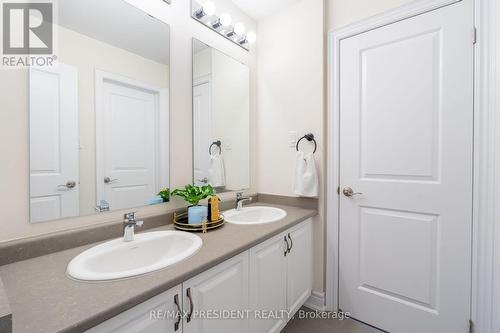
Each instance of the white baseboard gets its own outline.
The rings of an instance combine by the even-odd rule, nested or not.
[[[306,307],[313,310],[320,311],[326,311],[325,298],[325,294],[324,292],[312,291],[311,295],[308,299],[304,305]]]

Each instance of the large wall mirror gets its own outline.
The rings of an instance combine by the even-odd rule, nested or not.
[[[59,2],[57,66],[49,68],[29,69],[30,169],[30,207],[31,223],[161,203],[158,192],[169,184],[169,26],[122,0],[65,0]]]
[[[219,192],[249,189],[250,183],[250,76],[248,67],[223,53],[193,38],[193,184],[198,185],[210,184]]]

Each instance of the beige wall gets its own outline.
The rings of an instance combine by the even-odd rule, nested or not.
[[[325,0],[327,15],[327,23],[326,25],[327,31],[333,30],[360,20],[367,17],[375,15],[412,1],[413,0]]]
[[[172,5],[167,5],[163,1],[151,0],[126,0],[129,2],[170,25],[171,30],[170,43],[171,52],[170,63],[170,94],[171,98],[170,109],[170,141],[171,187],[181,186],[192,182],[192,74],[192,36],[218,49],[250,67],[251,91],[250,109],[252,129],[255,128],[256,46],[249,52],[217,35],[190,17],[190,0],[172,1]],[[0,115],[0,151],[2,155],[0,166],[0,209],[2,213],[2,221],[0,225],[0,242],[59,231],[120,220],[124,212],[120,211],[88,216],[34,224],[29,224],[29,158],[28,147],[29,137],[27,108],[28,101],[23,92],[11,87],[26,85],[27,81],[14,70],[0,70],[0,90],[1,94]],[[138,209],[138,214],[143,217],[160,214],[166,210],[165,205],[157,205]],[[256,175],[255,158],[251,158],[252,168],[251,183],[255,189]],[[249,19],[246,24],[249,30],[256,30],[255,23]],[[251,132],[251,139],[255,139],[255,132]]]
[[[293,183],[294,165],[296,152],[294,147],[289,147],[287,137],[288,131],[296,131],[299,137],[309,132],[314,134],[319,147],[315,155],[320,176],[322,180],[324,142],[323,137],[323,91],[324,87],[323,74],[324,69],[323,62],[323,0],[302,0],[259,22],[258,31],[258,118],[257,129],[258,163],[257,168],[258,176],[258,192],[265,193],[293,196]],[[323,205],[321,204],[319,216],[314,219],[314,290],[324,290],[323,282],[324,268],[323,260],[324,252],[323,246],[324,238]],[[319,200],[323,200],[322,191]]]

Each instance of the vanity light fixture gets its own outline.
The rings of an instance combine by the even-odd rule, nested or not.
[[[221,27],[222,25],[221,20],[222,19],[218,18],[216,20],[211,23],[211,25],[213,29],[217,29]]]
[[[238,23],[235,24],[233,29],[235,34],[240,35],[244,35],[245,31],[245,27],[243,23],[238,22]]]
[[[226,33],[226,36],[229,38],[231,38],[237,34],[235,33],[234,29],[230,29],[232,30],[228,30]]]
[[[231,16],[227,13],[222,13],[219,20],[223,27],[229,27],[231,25],[232,21],[232,20]]]
[[[201,4],[199,0],[192,0],[192,17],[199,22],[236,44],[249,51],[249,44],[256,42],[256,36],[254,32],[250,32],[246,33],[245,25],[241,22],[238,22],[231,26],[232,20],[231,14],[223,13],[219,16],[215,14],[216,9],[215,4],[211,1],[206,1]]]
[[[240,45],[244,45],[244,44],[248,43],[247,36],[245,35],[243,36],[237,40]]]
[[[253,32],[248,32],[246,36],[246,40],[251,44],[255,43],[256,42],[256,38],[257,38],[255,33]]]
[[[215,13],[216,8],[214,3],[211,1],[206,1],[203,5],[194,15],[195,15],[197,19],[200,19],[207,15],[210,16],[214,15]]]

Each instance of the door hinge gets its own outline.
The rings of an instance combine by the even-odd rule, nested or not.
[[[469,333],[473,333],[474,332],[474,328],[473,321],[471,320],[469,320]]]
[[[477,29],[475,26],[473,29],[472,36],[472,40],[473,44],[476,44],[477,42]]]

